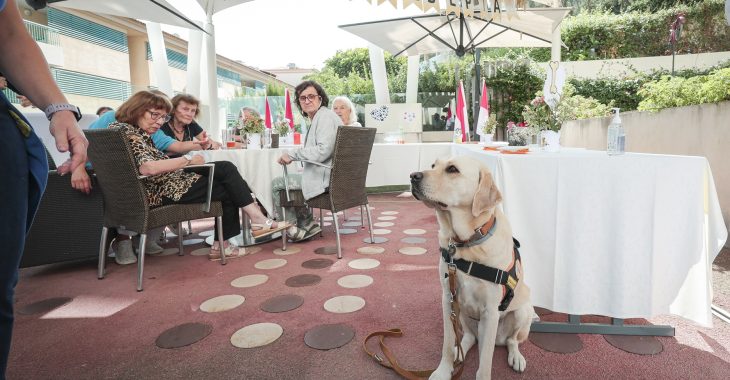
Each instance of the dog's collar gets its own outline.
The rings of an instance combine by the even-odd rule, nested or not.
[[[451,237],[449,240],[449,249],[451,252],[451,248],[464,247],[469,247],[481,244],[492,236],[493,236],[497,224],[495,215],[492,215],[490,219],[483,225],[479,228],[475,229],[474,234],[466,241],[462,241],[456,237]]]

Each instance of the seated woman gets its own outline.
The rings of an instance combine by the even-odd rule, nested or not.
[[[208,138],[207,134],[200,125],[193,120],[197,117],[200,111],[199,107],[200,101],[192,95],[184,94],[178,94],[171,99],[172,103],[173,111],[171,120],[163,124],[160,130],[168,136],[180,142],[196,140],[200,142],[201,149],[220,149],[221,144]],[[171,154],[170,157],[179,157],[179,154]]]
[[[317,83],[313,81],[304,81],[295,88],[295,102],[302,115],[308,118],[311,122],[306,135],[303,147],[291,150],[281,156],[278,160],[279,164],[287,165],[294,161],[312,161],[331,166],[337,129],[342,123],[340,117],[327,107],[329,100],[323,88]],[[289,174],[289,189],[301,189],[305,199],[310,199],[325,192],[330,180],[330,170],[326,168],[305,162],[302,162],[304,169],[301,176]],[[286,213],[289,224],[296,222],[296,226],[292,226],[287,232],[292,241],[299,241],[308,239],[321,231],[319,225],[314,222],[311,210],[303,208],[297,208]],[[274,178],[272,185],[274,198],[274,208],[277,212],[281,209],[279,195],[279,190],[285,189],[283,177]]]
[[[334,98],[333,103],[332,110],[341,118],[342,122],[341,126],[350,126],[361,127],[362,125],[358,122],[356,113],[354,105],[350,99],[344,96],[339,96]]]
[[[208,178],[203,175],[182,170],[189,165],[204,164],[203,156],[190,154],[172,159],[156,148],[150,136],[156,132],[164,122],[169,121],[172,105],[167,98],[147,91],[140,91],[128,99],[116,112],[117,122],[109,127],[121,127],[131,145],[135,161],[141,175],[147,176],[143,181],[150,207],[179,203],[203,203],[207,197]],[[221,201],[223,209],[222,226],[225,242],[221,243],[226,256],[239,256],[237,248],[230,245],[227,240],[239,234],[241,230],[238,209],[242,208],[252,221],[254,238],[259,238],[286,229],[289,225],[283,222],[275,222],[265,216],[254,202],[250,189],[233,164],[227,161],[216,161],[215,164],[212,200]],[[218,260],[221,256],[221,244],[216,240],[211,248],[209,258]]]

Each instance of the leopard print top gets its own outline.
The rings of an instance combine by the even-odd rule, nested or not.
[[[180,169],[174,171],[148,177],[142,180],[146,190],[148,202],[150,207],[160,206],[164,197],[177,201],[186,193],[194,182],[198,180],[201,176],[193,173],[187,173]],[[115,122],[108,127],[120,127],[127,137],[130,144],[135,162],[138,168],[145,162],[169,159],[163,152],[156,148],[150,136],[139,127],[124,123]]]

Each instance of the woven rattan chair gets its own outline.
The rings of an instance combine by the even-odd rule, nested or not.
[[[174,204],[151,208],[149,206],[143,184],[131,152],[131,149],[122,131],[117,128],[91,130],[85,132],[89,142],[88,154],[95,171],[104,200],[104,221],[100,241],[106,241],[109,228],[120,227],[140,234],[137,279],[137,290],[142,292],[146,238],[149,230],[175,223],[181,232],[183,221],[212,217],[217,219],[219,241],[223,242],[222,219],[222,206],[220,201],[210,202],[213,174],[213,165],[204,165],[211,170],[207,203],[199,204]],[[100,244],[99,251],[98,278],[103,279],[105,272],[106,244]],[[179,246],[179,255],[183,256],[183,247],[182,236],[178,236]],[[225,255],[221,255],[221,265],[226,263]]]
[[[342,126],[338,128],[331,167],[320,163],[310,162],[314,164],[331,168],[330,184],[326,192],[313,198],[306,200],[306,206],[313,208],[320,208],[320,215],[322,209],[331,211],[336,232],[337,252],[338,258],[342,258],[342,253],[338,221],[335,213],[357,206],[364,206],[367,211],[370,242],[373,242],[372,222],[365,185],[370,157],[376,133],[376,128],[350,127]],[[288,197],[285,190],[281,194],[281,205],[294,206],[297,199],[303,199],[299,190],[289,192]]]
[[[71,187],[71,175],[62,176],[57,173],[55,165],[51,156],[47,154],[49,162],[48,183],[25,243],[24,253],[21,262],[20,267],[30,267],[47,264],[95,258],[100,243],[98,229],[103,225],[103,201],[94,176],[90,173],[92,184],[92,190],[90,194],[85,194]]]

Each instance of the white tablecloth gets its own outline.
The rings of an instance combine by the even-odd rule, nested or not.
[[[610,157],[604,152],[565,148],[559,153],[534,152],[524,155],[510,155],[484,151],[477,146],[453,145],[454,155],[469,155],[487,163],[503,196],[503,210],[510,220],[515,237],[521,242],[527,283],[532,291],[534,305],[569,314],[596,314],[620,318],[639,317],[645,318],[670,313],[684,317],[705,326],[712,326],[711,301],[712,297],[711,264],[728,238],[709,165],[704,157],[628,153],[621,156]]]
[[[410,182],[410,173],[422,170],[429,168],[436,158],[441,157],[447,157],[451,155],[451,143],[409,143],[407,144],[374,144],[370,160],[372,163],[369,168],[366,183],[366,187],[371,187],[395,185],[408,185]]]
[[[276,149],[244,149],[214,150],[194,152],[195,153],[201,153],[206,157],[206,162],[217,161],[229,161],[235,164],[239,172],[256,196],[259,202],[271,213],[273,212],[272,179],[283,175],[283,171],[282,166],[277,163],[277,160],[286,149],[282,148]],[[296,173],[300,167],[299,163],[289,164],[288,169],[290,174]]]

